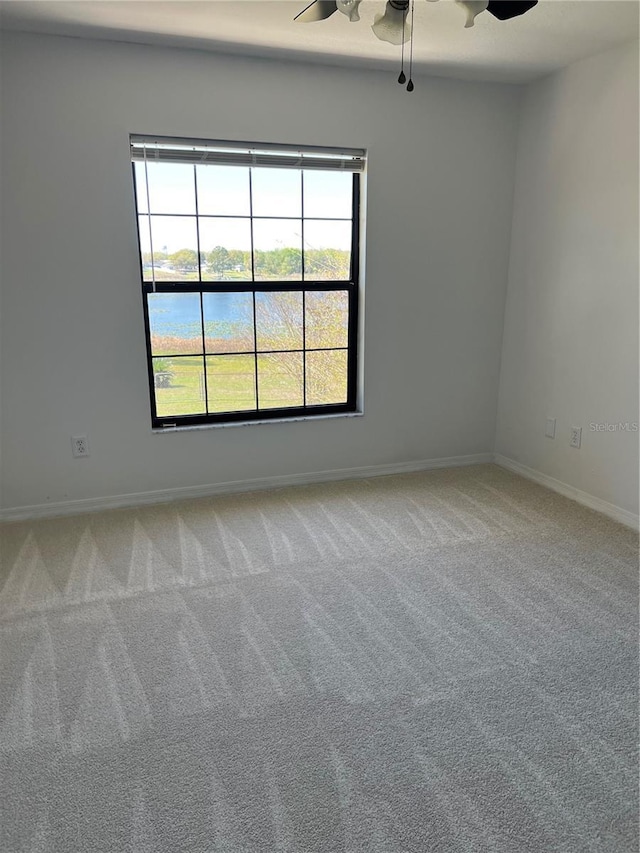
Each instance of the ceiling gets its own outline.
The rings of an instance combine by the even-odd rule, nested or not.
[[[345,16],[337,12],[330,19],[315,23],[293,23],[293,16],[307,5],[310,0],[162,0],[76,0],[67,3],[54,0],[5,0],[0,3],[0,25],[2,29],[177,46],[248,55],[296,59],[337,65],[398,68],[401,48],[379,41],[370,30],[374,15],[384,10],[384,0],[362,0],[360,22],[351,24]],[[415,0],[414,63],[422,71],[439,75],[485,80],[524,82],[624,42],[638,38],[638,17],[640,0],[541,0],[537,6],[522,16],[502,23],[485,11],[477,17],[474,28],[464,29],[465,13],[451,0],[432,2]]]

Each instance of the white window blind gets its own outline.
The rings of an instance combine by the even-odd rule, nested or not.
[[[282,145],[263,143],[255,144],[205,140],[131,135],[131,159],[135,161],[198,164],[206,164],[294,169],[364,172],[367,153],[362,149],[352,149]]]

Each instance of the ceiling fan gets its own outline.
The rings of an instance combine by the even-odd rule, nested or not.
[[[397,45],[402,45],[402,68],[397,81],[403,85],[406,81],[404,70],[404,43],[411,41],[411,54],[407,91],[413,91],[414,87],[411,77],[412,53],[413,44],[412,39],[414,4],[415,0],[387,0],[384,13],[376,15],[371,29],[378,39]],[[497,19],[503,21],[518,17],[537,5],[538,0],[454,0],[466,13],[465,28],[473,27],[477,16],[486,10]],[[361,0],[313,0],[304,9],[295,16],[294,21],[309,23],[325,20],[337,12],[344,14],[350,22],[360,21],[359,8]],[[411,9],[411,23],[406,19]]]

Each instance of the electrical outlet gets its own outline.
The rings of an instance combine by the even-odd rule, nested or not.
[[[83,435],[71,437],[72,453],[73,457],[85,457],[89,456],[89,448],[87,436]]]
[[[556,418],[547,418],[546,421],[545,436],[549,438],[553,439],[555,438],[556,422]]]
[[[581,448],[581,437],[582,427],[571,427],[570,432],[570,437],[569,446],[576,448]]]

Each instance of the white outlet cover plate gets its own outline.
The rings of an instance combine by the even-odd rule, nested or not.
[[[570,434],[570,446],[576,448],[580,448],[581,444],[581,437],[582,427],[572,427]]]
[[[73,457],[78,458],[89,456],[89,447],[87,437],[83,435],[80,435],[71,437],[72,453]]]

